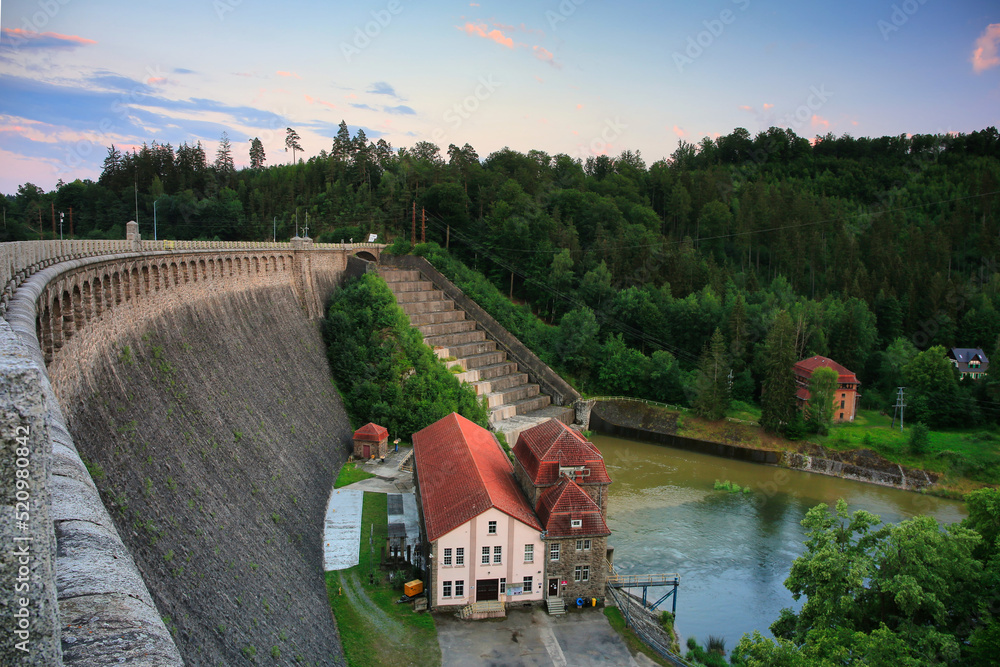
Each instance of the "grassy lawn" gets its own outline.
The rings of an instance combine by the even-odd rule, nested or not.
[[[335,488],[340,488],[362,480],[376,476],[360,468],[356,462],[351,461],[344,464],[341,469],[335,482]]]
[[[352,667],[379,667],[386,665],[440,666],[441,658],[433,617],[427,613],[414,613],[410,605],[394,603],[402,595],[402,581],[408,577],[397,577],[397,582],[389,583],[387,574],[379,568],[378,563],[387,533],[387,495],[378,493],[365,493],[362,514],[362,531],[358,565],[349,569],[326,573],[327,591],[337,623],[348,664]],[[374,575],[374,583],[370,583],[370,575]]]
[[[638,653],[642,653],[658,664],[667,667],[671,665],[655,651],[650,648],[629,628],[625,627],[625,620],[620,611],[617,607],[608,606],[604,608],[604,614],[608,619],[612,627],[622,638],[626,644],[631,655],[635,656]]]
[[[903,465],[940,473],[945,476],[943,483],[957,491],[966,491],[981,485],[1000,483],[1000,436],[991,431],[982,429],[959,429],[944,431],[930,431],[926,452],[918,454],[911,451],[909,445],[910,425],[900,432],[898,422],[891,428],[892,417],[872,411],[861,410],[853,423],[835,425],[828,436],[813,436],[809,439],[835,450],[870,449],[879,453],[889,460]]]

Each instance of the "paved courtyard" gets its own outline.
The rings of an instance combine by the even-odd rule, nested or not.
[[[506,618],[463,622],[452,615],[440,614],[435,617],[442,656],[442,667],[465,667],[469,665],[545,667],[581,667],[614,665],[644,667],[656,664],[641,654],[633,658],[622,640],[612,628],[600,609],[568,613],[562,616],[550,616],[541,608],[509,610]]]

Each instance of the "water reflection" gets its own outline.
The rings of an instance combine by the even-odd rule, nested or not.
[[[929,514],[944,524],[961,520],[965,515],[962,503],[831,477],[732,460],[662,446],[594,434],[592,440],[604,456],[611,478],[608,519],[618,570],[625,574],[677,572],[681,575],[677,624],[683,642],[689,634],[703,642],[709,634],[725,637],[727,649],[734,647],[743,633],[758,629],[765,633],[783,606],[799,607],[783,584],[793,560],[803,551],[804,531],[800,523],[809,509],[822,502],[831,506],[844,497],[851,511],[862,508],[880,515],[884,521],[895,522],[920,514]],[[713,489],[716,480],[728,480],[753,489],[753,494],[733,494]],[[650,588],[648,594],[654,601],[668,590]]]

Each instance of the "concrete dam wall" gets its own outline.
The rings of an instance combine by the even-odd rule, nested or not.
[[[291,286],[259,288],[216,295],[154,316],[94,352],[92,362],[73,391],[60,394],[69,428],[112,516],[187,664],[239,664],[252,652],[265,656],[275,647],[292,662],[298,656],[313,664],[336,664],[342,660],[339,639],[326,597],[320,540],[327,498],[350,441],[351,428],[330,379],[316,325],[304,317]],[[64,627],[63,645],[86,640]],[[63,379],[54,373],[53,383],[57,388]]]
[[[276,655],[278,663],[343,664],[343,659],[322,576],[322,531],[327,497],[350,444],[351,429],[328,371],[316,320],[326,298],[345,273],[364,268],[353,254],[376,260],[380,247],[313,247],[307,239],[263,249],[259,244],[199,244],[195,247],[145,248],[136,238],[114,255],[70,244],[4,249],[4,273],[10,275],[0,306],[0,405],[8,428],[2,438],[4,536],[33,544],[25,567],[11,551],[0,559],[5,582],[20,572],[30,584],[25,651],[10,632],[0,642],[0,662],[17,659],[26,664],[239,664]],[[18,627],[18,598],[7,590],[0,606],[5,626]],[[20,494],[31,495],[31,517],[25,524],[12,521]],[[21,464],[29,483],[25,491],[13,482]],[[18,257],[36,258],[29,266]]]

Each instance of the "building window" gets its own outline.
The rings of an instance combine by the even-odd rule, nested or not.
[[[571,519],[571,528],[580,528],[582,525],[582,520],[580,519]]]
[[[839,419],[843,420],[844,418],[844,413],[840,412],[842,413],[839,413]]]
[[[576,542],[576,550],[580,551],[583,550],[590,550],[592,544],[591,539],[578,539]]]
[[[559,561],[560,555],[560,543],[552,543],[550,546],[550,561]]]
[[[841,403],[840,408],[843,409],[845,408],[845,401],[843,400],[841,400]]]
[[[490,546],[483,546],[481,549],[481,564],[489,564],[490,560]]]
[[[459,566],[464,565],[464,548],[456,548],[455,559],[455,564]]]
[[[443,581],[443,590],[442,597],[451,597],[452,591],[452,583],[449,579],[449,581]]]
[[[493,563],[498,564],[502,563],[502,546],[494,546],[493,553]]]
[[[464,580],[455,580],[455,597],[464,597]]]
[[[499,583],[499,593],[501,594],[505,594],[506,592],[506,578],[500,578]]]
[[[452,565],[452,548],[444,548],[443,565],[448,566]]]
[[[497,534],[497,521],[488,521],[488,534],[493,535]]]
[[[582,578],[582,571],[583,567],[578,565],[574,570],[574,582],[581,582]]]
[[[533,590],[533,576],[524,576],[523,579],[523,590],[524,594],[530,594]]]
[[[533,563],[534,555],[534,544],[526,544],[524,547],[524,563]]]
[[[589,581],[589,566],[583,566],[582,573],[582,581],[585,582]]]

